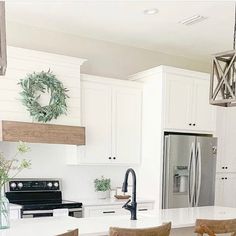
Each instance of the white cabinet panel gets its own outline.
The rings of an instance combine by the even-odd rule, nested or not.
[[[141,90],[126,88],[114,88],[113,95],[113,153],[116,163],[137,163],[140,157],[141,151]]]
[[[236,135],[236,107],[230,107],[232,108],[227,108],[226,113],[226,123],[222,124],[223,127],[221,128],[226,128],[225,145],[223,148],[225,148],[225,154],[222,158],[223,167],[226,168],[227,168],[226,171],[231,172],[236,172],[236,145],[235,141]]]
[[[168,74],[166,76],[166,102],[165,125],[165,129],[184,130],[188,131],[197,132],[213,133],[215,129],[215,107],[209,104],[209,80],[207,79],[195,78],[194,75],[188,76],[184,75]]]
[[[209,131],[214,131],[215,129],[215,107],[209,104],[209,80],[199,79],[195,79],[194,81],[194,85],[195,91],[193,105],[194,103],[193,109],[194,107],[193,114],[193,120],[192,122],[196,130]]]
[[[236,207],[236,197],[235,199],[236,193],[236,174],[221,174],[216,176],[216,190],[215,205],[223,206],[228,207]]]
[[[193,80],[190,78],[182,76],[171,74],[172,75],[167,75],[166,88],[166,113],[165,115],[166,119],[166,123],[165,128],[176,129],[188,129],[192,119],[191,113],[192,114],[193,92]]]
[[[101,84],[92,83],[84,81],[82,84],[82,125],[86,127],[86,144],[84,148],[84,155],[81,156],[81,162],[86,163],[109,163],[111,160],[108,158],[111,157],[111,114],[111,90],[109,86]]]
[[[85,206],[84,209],[84,217],[99,217],[106,216],[123,215],[128,215],[131,213],[123,208],[121,207],[123,206],[125,202],[124,202],[118,205],[114,205],[96,206]],[[140,212],[146,212],[154,209],[154,204],[152,203],[138,203],[137,206],[137,211]]]
[[[98,82],[84,79],[81,83],[82,119],[82,125],[86,127],[86,145],[83,147],[79,147],[80,153],[78,152],[79,159],[78,164],[103,164],[121,165],[140,164],[141,149],[141,123],[142,89],[135,82],[119,81],[119,85],[115,84],[108,79],[102,80],[102,82],[96,77]],[[133,83],[137,85],[132,87]]]

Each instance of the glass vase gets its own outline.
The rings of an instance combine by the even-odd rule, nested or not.
[[[10,227],[10,213],[9,202],[7,198],[5,197],[5,193],[3,188],[0,188],[1,192],[0,193],[0,230],[2,229],[6,229]]]

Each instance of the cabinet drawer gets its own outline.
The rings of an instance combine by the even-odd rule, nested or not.
[[[123,203],[122,205],[118,205],[100,206],[96,206],[84,207],[84,217],[94,217],[118,215],[129,215],[130,213],[130,212],[122,208]],[[138,204],[137,208],[138,212],[145,212],[153,209],[154,208],[154,204],[150,202],[151,203],[142,203]]]
[[[89,207],[85,207],[84,210],[84,217],[97,217],[101,216],[118,215],[124,215],[129,214],[129,212],[123,209],[121,205],[116,205],[118,206],[107,206]]]

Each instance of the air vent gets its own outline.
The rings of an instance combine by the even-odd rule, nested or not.
[[[186,25],[186,26],[195,24],[207,19],[208,18],[200,15],[195,15],[184,19],[179,22],[181,24]]]

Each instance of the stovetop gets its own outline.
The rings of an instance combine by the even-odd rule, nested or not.
[[[73,208],[82,208],[82,203],[78,202],[63,200],[61,201],[53,201],[55,202],[49,201],[36,201],[38,202],[32,201],[15,201],[11,203],[17,204],[22,206],[22,210],[50,210],[64,208],[72,209]]]
[[[81,208],[83,203],[78,202],[63,200],[62,199],[61,185],[61,181],[57,179],[14,179],[8,183],[6,195],[10,203],[18,204],[22,206],[22,210],[48,210],[64,208],[72,209],[73,208]]]

